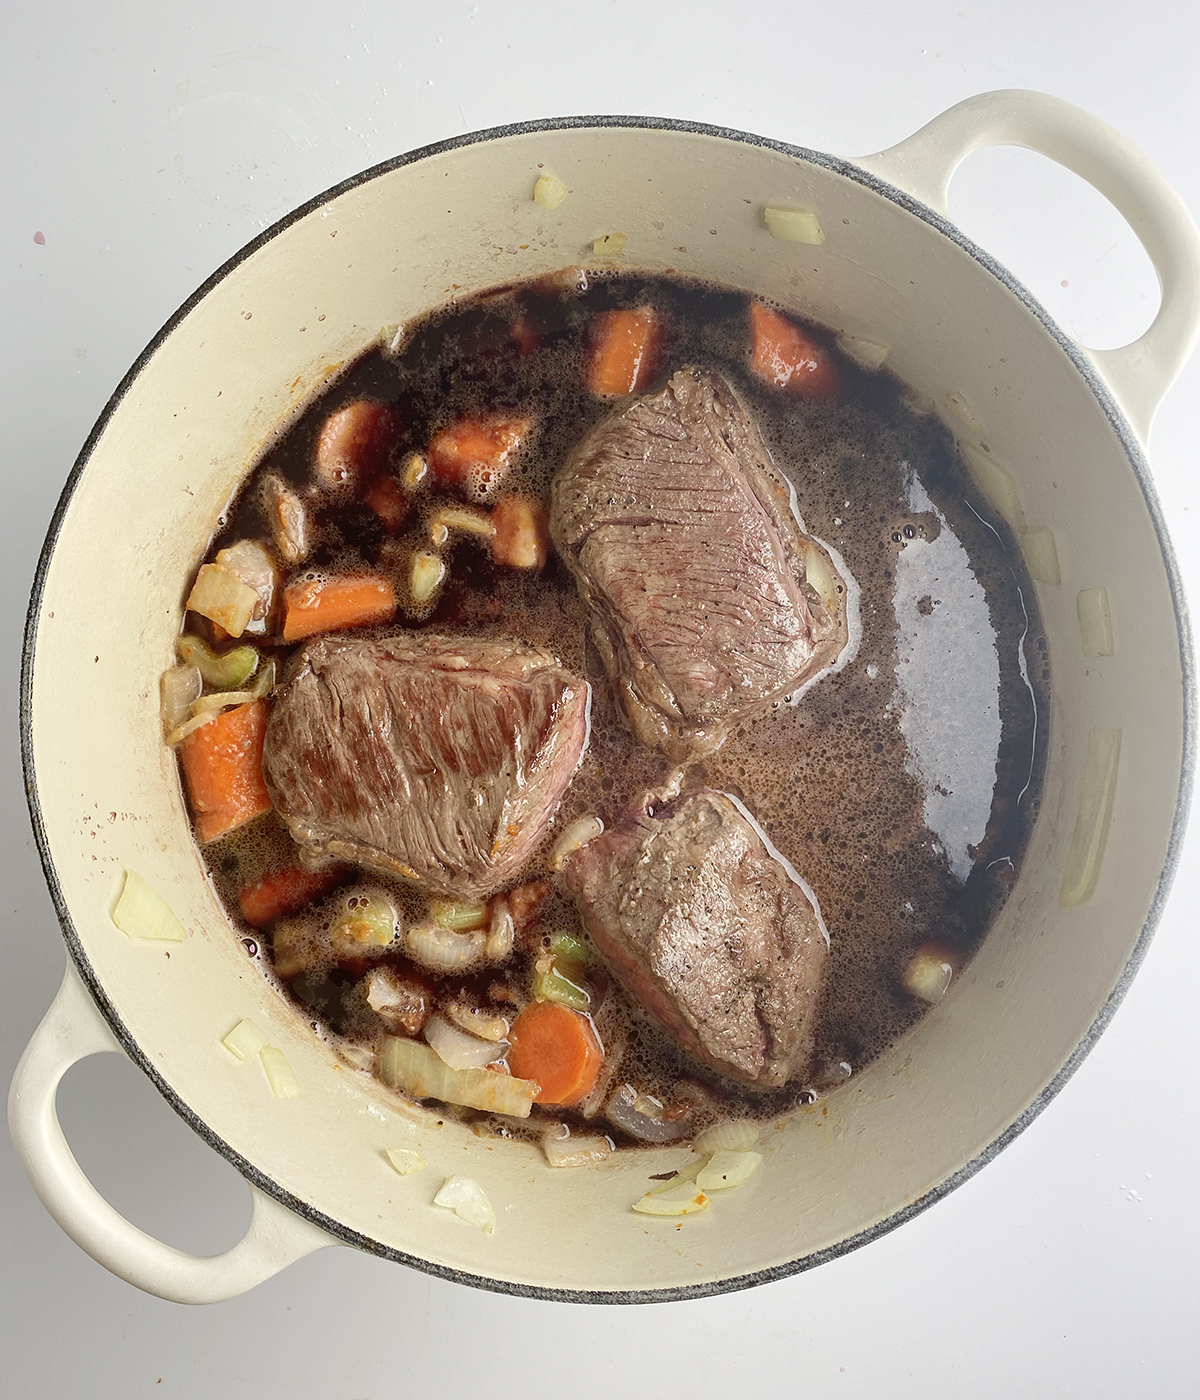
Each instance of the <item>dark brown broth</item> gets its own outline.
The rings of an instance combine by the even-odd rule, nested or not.
[[[1045,751],[1049,669],[1036,601],[1012,534],[970,483],[944,427],[908,408],[897,380],[842,363],[849,391],[836,403],[789,396],[758,381],[747,367],[747,299],[740,294],[678,279],[608,275],[576,293],[521,287],[449,306],[414,326],[399,357],[370,351],[270,451],[242,490],[214,549],[246,536],[268,538],[253,487],[270,469],[309,489],[315,437],[327,413],[360,396],[390,402],[407,424],[403,450],[423,448],[437,429],[477,409],[533,412],[538,423],[505,487],[546,498],[550,480],[582,435],[614,406],[583,390],[583,349],[588,319],[599,309],[652,304],[669,325],[661,371],[694,362],[725,373],[750,406],[781,470],[793,481],[808,531],[839,551],[861,590],[862,639],[855,659],[802,696],[739,728],[719,751],[686,770],[685,786],[709,784],[739,797],[815,891],[832,940],[829,970],[812,1072],[783,1091],[751,1097],[751,1110],[771,1114],[811,1094],[830,1064],[845,1060],[857,1068],[882,1052],[927,1009],[899,988],[900,968],[916,946],[931,937],[970,956],[1003,904],[1016,876],[1037,809]],[[539,873],[555,830],[585,811],[611,820],[668,773],[665,759],[634,741],[587,637],[585,612],[569,575],[553,557],[537,577],[496,567],[480,547],[461,540],[450,547],[448,581],[431,615],[392,624],[517,637],[545,646],[594,685],[591,745],[548,839],[527,870]],[[416,511],[394,543],[366,506],[329,504],[321,511],[319,548],[298,572],[393,568],[401,583],[410,551],[427,545],[427,512]],[[602,1037],[629,1042],[620,1077],[669,1100],[682,1077],[704,1077],[610,988],[595,1015]],[[217,887],[237,923],[235,891],[265,869],[294,858],[283,825],[271,815],[205,849]],[[522,357],[510,334],[518,313],[540,334],[539,348]],[[557,896],[543,926],[577,926],[572,910]],[[334,1027],[352,1037],[363,1028],[334,1012]],[[407,905],[414,896],[371,874]],[[471,982],[486,995],[487,974]]]

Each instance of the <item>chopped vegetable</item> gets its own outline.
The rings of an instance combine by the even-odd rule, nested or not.
[[[423,454],[412,450],[404,456],[400,465],[400,479],[404,487],[408,490],[414,490],[421,486],[429,472],[429,462]]]
[[[492,415],[460,420],[438,433],[429,445],[428,454],[431,469],[441,485],[462,490],[476,499],[483,500],[494,494],[511,467],[514,455],[526,438],[532,426],[531,419],[500,415]]]
[[[555,209],[567,198],[570,192],[567,186],[555,176],[548,174],[544,174],[538,178],[534,185],[532,197],[534,201],[548,209]]]
[[[295,1099],[301,1096],[300,1085],[291,1066],[280,1049],[267,1044],[260,1052],[260,1058],[273,1094],[278,1099]]]
[[[462,1176],[452,1176],[447,1179],[433,1200],[434,1205],[453,1210],[461,1219],[488,1234],[493,1233],[495,1228],[495,1212],[478,1182]]]
[[[709,1160],[700,1170],[696,1178],[696,1185],[704,1191],[734,1187],[742,1183],[756,1170],[763,1160],[762,1155],[754,1151],[739,1151],[721,1149],[713,1152]]]
[[[197,839],[202,843],[210,842],[272,808],[262,776],[262,750],[267,717],[266,702],[258,700],[221,714],[183,738],[179,751],[195,822]]]
[[[585,939],[564,931],[556,931],[550,937],[550,952],[560,961],[586,966],[592,960],[592,945]]]
[[[1102,586],[1080,591],[1077,596],[1077,611],[1083,655],[1087,658],[1096,658],[1114,655],[1114,645],[1111,612],[1106,586]]]
[[[962,956],[957,951],[932,942],[927,942],[919,947],[906,963],[901,976],[901,984],[909,994],[933,1005],[941,1000],[962,963]]]
[[[643,307],[635,310],[613,310],[596,314],[590,328],[586,377],[588,390],[599,395],[629,395],[643,390],[657,374],[664,333],[662,322],[653,308]]]
[[[166,737],[166,743],[172,747],[176,747],[193,732],[218,717],[218,710],[209,710],[193,714],[175,729],[169,732]]]
[[[810,540],[805,542],[804,548],[805,570],[805,582],[816,591],[829,610],[836,610],[839,602],[839,586],[836,582],[828,557],[816,543]]]
[[[273,605],[278,584],[278,573],[274,560],[262,544],[253,540],[243,540],[218,552],[215,562],[256,592],[258,599],[249,628],[253,630],[265,630],[265,622]]]
[[[231,690],[244,686],[257,669],[260,654],[254,647],[246,645],[221,653],[216,652],[197,636],[186,634],[176,638],[176,650],[181,662],[198,668],[205,683],[219,690]]]
[[[1026,529],[1020,534],[1020,543],[1029,573],[1035,581],[1051,585],[1058,585],[1061,581],[1061,572],[1053,529],[1039,526]]]
[[[975,482],[991,505],[1019,535],[1025,527],[1025,517],[1016,481],[1009,470],[983,448],[968,442],[958,441],[959,451]]]
[[[379,1073],[385,1083],[417,1099],[432,1098],[445,1102],[522,1118],[528,1117],[537,1087],[535,1083],[485,1069],[452,1070],[430,1047],[418,1041],[401,1037],[385,1037],[380,1050]]]
[[[308,580],[289,587],[284,594],[285,615],[283,637],[285,641],[296,641],[315,634],[389,622],[396,612],[397,600],[391,582],[382,576],[368,576]]]
[[[664,1117],[665,1105],[653,1096],[639,1093],[633,1085],[627,1083],[620,1086],[605,1105],[604,1112],[610,1123],[640,1141],[661,1144],[679,1140],[689,1135],[688,1114],[675,1118]]]
[[[738,1152],[748,1152],[756,1146],[760,1135],[760,1126],[751,1120],[739,1119],[716,1123],[696,1135],[692,1142],[692,1150],[703,1155],[723,1150]]]
[[[844,332],[836,337],[837,347],[844,355],[860,367],[870,371],[878,370],[890,354],[888,346],[854,336]]]
[[[351,957],[390,945],[395,940],[397,921],[396,911],[390,900],[380,892],[366,892],[354,886],[342,901],[342,911],[330,931],[330,942],[338,957]]]
[[[616,231],[596,238],[592,241],[593,254],[597,256],[618,256],[625,250],[628,240],[627,233]]]
[[[367,1003],[390,1030],[400,1030],[411,1036],[419,1035],[428,1021],[432,1009],[433,995],[431,987],[413,973],[403,973],[391,966],[373,968],[364,979],[364,990]]]
[[[330,890],[346,877],[348,868],[339,864],[312,871],[299,867],[289,867],[268,873],[255,882],[242,888],[237,895],[238,906],[245,921],[258,929],[266,928],[279,919],[296,912],[310,902]]]
[[[554,1124],[543,1133],[541,1140],[543,1151],[550,1166],[557,1168],[580,1166],[605,1160],[614,1149],[612,1139],[596,1134],[572,1134],[567,1124]]]
[[[199,698],[190,706],[190,716],[194,717],[248,703],[260,697],[250,690],[216,692]]]
[[[541,967],[541,959],[535,973],[532,990],[536,1000],[556,1003],[585,1012],[591,1004],[591,997],[587,990],[556,967],[554,958],[547,958],[545,967]]]
[[[492,511],[492,555],[496,563],[507,567],[541,570],[545,565],[549,550],[549,535],[547,514],[541,503],[522,496],[503,497]]]
[[[522,930],[528,925],[552,889],[550,881],[546,879],[539,879],[520,885],[507,894],[507,902],[517,929]]]
[[[442,928],[434,924],[418,924],[411,927],[405,935],[405,950],[414,961],[435,971],[448,972],[463,971],[478,964],[483,959],[487,936],[482,930],[463,932]]]
[[[507,1045],[482,1039],[454,1025],[442,1015],[434,1014],[428,1021],[424,1030],[425,1039],[431,1047],[448,1066],[455,1070],[482,1069],[489,1064],[502,1058]]]
[[[663,1216],[679,1216],[695,1213],[708,1207],[709,1199],[702,1189],[693,1181],[689,1181],[681,1174],[679,1178],[674,1179],[663,1188],[648,1193],[633,1203],[633,1210],[641,1213]]]
[[[355,401],[332,413],[323,423],[316,446],[315,463],[316,475],[324,486],[343,487],[360,494],[373,476],[383,468],[400,437],[401,424],[396,414],[387,406],[364,399]]]
[[[240,636],[253,616],[259,595],[235,575],[217,564],[201,565],[186,604],[186,608],[217,623],[232,637]]]
[[[831,354],[804,329],[770,307],[756,301],[750,305],[752,343],[751,362],[754,372],[770,384],[805,397],[818,398],[837,397],[841,387],[841,375]]]
[[[434,922],[441,928],[459,931],[468,931],[486,927],[489,920],[489,908],[488,904],[462,903],[436,898],[431,901],[431,912]]]
[[[410,577],[410,590],[413,602],[418,606],[422,606],[431,599],[445,577],[446,569],[444,561],[436,555],[421,550],[413,554]]]
[[[556,840],[550,852],[549,861],[550,868],[555,871],[562,871],[566,858],[603,833],[604,823],[598,816],[589,814],[578,818],[568,824]]]
[[[125,876],[122,891],[111,916],[115,925],[132,938],[182,942],[186,935],[182,924],[164,900],[135,871],[127,870]]]
[[[365,503],[382,522],[389,532],[395,533],[406,519],[411,507],[411,500],[392,477],[386,473],[378,476],[363,497]]]
[[[411,1175],[422,1170],[426,1164],[426,1159],[419,1153],[410,1149],[388,1147],[385,1151],[388,1160],[399,1175],[404,1176]]]
[[[494,1043],[508,1040],[509,1022],[505,1016],[489,1012],[477,1006],[453,998],[443,1003],[442,1013],[457,1026],[473,1035]]]
[[[519,1078],[535,1081],[539,1088],[534,1100],[539,1103],[572,1106],[588,1096],[595,1083],[603,1061],[603,1050],[589,1018],[565,1005],[552,1001],[534,1001],[516,1018],[511,1030],[512,1050],[509,1061],[512,1073]]]
[[[456,530],[489,539],[493,536],[493,519],[487,512],[480,509],[464,506],[449,506],[438,510],[430,519],[430,532],[435,544],[444,543],[450,530]]]
[[[244,1018],[222,1039],[222,1045],[243,1062],[253,1059],[270,1043],[265,1033],[250,1020]]]
[[[269,475],[263,479],[262,494],[263,505],[279,556],[286,564],[294,566],[307,558],[311,548],[308,514],[303,502],[278,476]]]
[[[160,684],[163,724],[168,733],[176,729],[187,719],[190,705],[202,695],[203,681],[199,668],[193,665],[175,667],[162,673]]]
[[[512,951],[515,939],[515,924],[506,900],[501,896],[492,902],[492,910],[484,952],[485,961],[493,963],[503,962]]]
[[[824,234],[815,214],[807,210],[767,205],[764,209],[764,217],[769,233],[773,238],[818,246],[824,242]]]

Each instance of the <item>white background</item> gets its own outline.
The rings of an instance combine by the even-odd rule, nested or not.
[[[728,125],[851,157],[887,146],[966,95],[997,87],[1041,88],[1089,109],[1135,140],[1200,211],[1200,26],[1191,0],[1010,0],[1004,5],[955,0],[693,1],[593,0],[588,4],[343,0],[338,4],[48,0],[4,9],[0,93],[2,174],[0,666],[0,832],[5,920],[0,1070],[6,1078],[58,985],[65,958],[24,813],[17,736],[17,680],[22,620],[40,541],[75,454],[127,367],[183,299],[242,244],[301,201],[357,170],[429,141],[518,119],[575,113],[660,114]],[[22,1177],[7,1139],[0,1146],[5,1237],[3,1395],[368,1400],[391,1396],[712,1395],[879,1397],[1191,1397],[1199,1393],[1196,1329],[1200,1248],[1198,1069],[1197,829],[1146,963],[1108,1034],[1048,1111],[994,1163],[933,1210],[865,1249],[789,1281],[725,1298],[641,1308],[556,1306],[474,1292],[339,1248],[320,1252],[235,1302],[189,1310],[142,1295],[93,1264],[51,1223]],[[970,233],[1023,277],[1070,333],[1096,346],[1127,341],[1153,317],[1158,289],[1144,256],[1119,218],[1077,180],[1027,152],[991,151],[971,158],[954,185],[951,210]],[[106,1055],[75,1068],[59,1096],[66,1132],[94,1181],[132,1220],[180,1247],[211,1253],[238,1239],[249,1213],[242,1179],[194,1137],[132,1066]],[[1150,442],[1157,483],[1192,596],[1200,597],[1200,537],[1194,425],[1200,367],[1195,361],[1167,398]]]

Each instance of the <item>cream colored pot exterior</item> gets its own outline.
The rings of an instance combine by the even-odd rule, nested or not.
[[[13,1130],[37,1189],[65,1228],[101,1261],[146,1289],[191,1302],[231,1295],[333,1237],[465,1281],[543,1295],[637,1300],[722,1290],[803,1268],[897,1223],[947,1190],[1021,1128],[1082,1055],[1118,1000],[1166,891],[1190,769],[1190,665],[1182,604],[1136,437],[1113,401],[1119,399],[1141,432],[1195,337],[1197,233],[1157,174],[1115,134],[1063,104],[1031,94],[994,94],[952,111],[902,148],[854,165],[737,135],[657,123],[578,121],[466,139],[367,174],[286,222],[213,279],[146,353],[100,423],[64,496],[38,579],[26,658],[26,757],[35,827],[73,959],[109,1026],[101,1029],[73,971],[13,1084]],[[767,1134],[760,1173],[682,1225],[631,1213],[648,1175],[688,1159],[686,1149],[618,1155],[597,1168],[553,1171],[533,1146],[480,1139],[454,1122],[406,1110],[378,1084],[344,1066],[251,967],[207,881],[191,839],[172,754],[160,742],[158,676],[171,662],[186,580],[255,455],[324,382],[381,333],[452,297],[590,259],[592,239],[618,229],[629,236],[621,265],[702,275],[777,299],[806,317],[891,348],[888,366],[936,403],[973,451],[998,500],[1056,546],[1062,582],[1037,586],[1055,673],[1051,741],[1042,808],[1019,882],[994,930],[949,997],[898,1045],[813,1112],[800,1112]],[[1110,385],[1003,273],[953,233],[937,213],[952,168],[973,145],[1014,140],[1046,150],[1098,183],[1134,222],[1165,280],[1164,312],[1143,343],[1095,361]],[[252,1235],[228,1257],[196,1262],[136,1233],[92,1193],[60,1137],[52,1089],[72,1059],[117,1045],[113,1033],[182,1113],[256,1184]],[[1092,730],[1121,732],[1115,795],[1101,781],[1097,838],[1108,842],[1089,896],[1069,908],[1061,902]],[[183,944],[136,943],[110,921],[125,869],[135,869],[166,897],[188,930]],[[238,1063],[219,1043],[240,1018],[251,1017],[288,1056],[303,1090],[299,1100],[275,1100],[258,1065]],[[430,1203],[446,1175],[474,1176],[497,1207],[497,1230],[488,1237]],[[1085,657],[1076,599],[1102,586],[1110,603],[1113,655]],[[769,237],[762,209],[779,204],[813,210],[826,238],[816,246]],[[572,194],[552,212],[530,198],[543,171],[560,177]],[[417,1147],[429,1166],[401,1179],[383,1154],[389,1146]],[[932,210],[874,176],[917,190]]]

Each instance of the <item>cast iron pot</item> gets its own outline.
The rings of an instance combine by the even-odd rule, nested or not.
[[[1085,113],[1044,95],[1003,91],[967,100],[884,154],[851,162],[740,133],[656,119],[580,117],[471,135],[392,160],[319,197],[248,246],[182,307],[132,368],[92,433],[62,495],[38,569],[26,636],[22,721],[25,769],[34,829],[70,955],[64,986],[18,1067],[9,1104],[13,1135],[35,1189],[60,1225],[99,1262],[145,1290],[190,1303],[230,1297],[320,1246],[346,1243],[458,1281],[531,1296],[608,1302],[682,1298],[735,1289],[802,1270],[886,1232],[950,1191],[1011,1140],[1052,1097],[1107,1023],[1145,949],[1176,860],[1191,779],[1195,693],[1183,598],[1143,453],[1152,412],[1193,346],[1200,317],[1200,235],[1168,184],[1127,141]],[[768,1134],[761,1171],[684,1229],[631,1212],[650,1168],[644,1154],[620,1154],[592,1170],[551,1170],[534,1146],[483,1140],[432,1113],[415,1127],[384,1088],[346,1068],[254,970],[212,892],[193,844],[172,753],[160,741],[158,676],[171,663],[185,582],[248,466],[283,423],[390,322],[402,322],[452,297],[587,259],[594,237],[626,231],[626,265],[697,274],[777,300],[805,317],[889,349],[888,365],[947,417],[992,504],[1011,521],[1033,565],[1053,664],[1051,737],[1042,806],[1018,884],[984,946],[944,1002],[888,1053],[827,1099],[828,1116],[798,1113]],[[1130,221],[1162,278],[1163,305],[1147,334],[1122,349],[1091,353],[1068,339],[1014,279],[946,221],[945,192],[954,169],[972,149],[998,143],[1031,146],[1089,179]],[[228,1253],[204,1260],[180,1253],[134,1229],[97,1195],[72,1157],[55,1117],[56,1084],[76,1059],[119,1048],[143,1069],[176,1110],[250,1180],[255,1209],[247,1237]],[[109,917],[126,869],[136,870],[173,905],[189,936],[171,947],[128,939]],[[219,1042],[243,1016],[260,1025],[293,1065],[303,1096],[276,1101],[257,1066],[237,1063]],[[499,1224],[489,1237],[430,1203],[450,1173],[476,1177],[496,1207]],[[817,245],[771,237],[763,218],[768,204],[812,211],[825,235]],[[392,1145],[417,1146],[429,1167],[401,1180],[383,1154]],[[553,212],[530,198],[544,170],[573,190]]]

